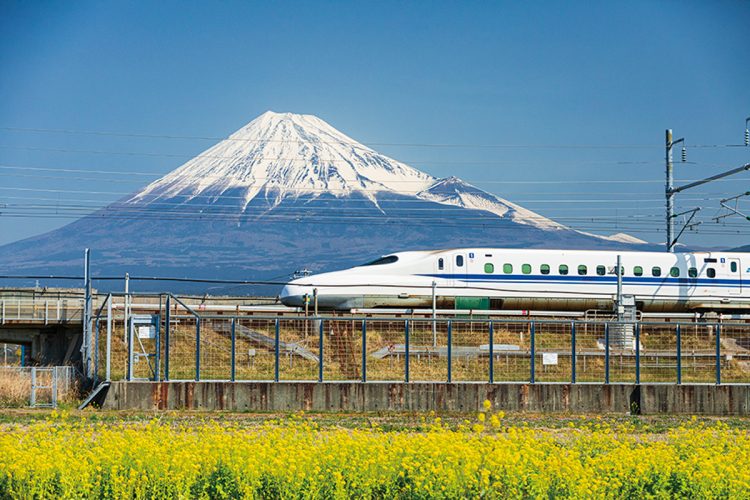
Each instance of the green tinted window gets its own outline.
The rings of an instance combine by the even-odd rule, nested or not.
[[[485,273],[493,273],[494,271],[494,265],[491,263],[485,263],[484,268]]]
[[[694,267],[692,267],[688,269],[688,276],[691,278],[695,278],[698,276],[698,272],[696,268]]]
[[[707,268],[707,276],[710,278],[715,278],[716,276],[716,270],[713,268]]]
[[[546,275],[550,274],[550,266],[547,264],[543,264],[540,266],[540,270],[541,274]]]
[[[606,273],[606,267],[602,265],[598,265],[596,268],[596,274],[600,276],[604,276]]]
[[[737,272],[738,267],[736,262],[731,262],[730,265],[731,272]]]
[[[568,273],[568,266],[564,264],[563,264],[559,266],[559,274],[562,275],[567,275]]]
[[[522,267],[522,273],[525,274],[530,274],[532,270],[532,266],[529,264],[523,264]]]
[[[670,276],[675,277],[679,277],[680,275],[680,271],[678,267],[672,267],[670,270]]]
[[[503,272],[506,274],[510,274],[513,272],[513,268],[512,264],[507,263],[503,265]]]
[[[655,267],[652,267],[652,276],[656,277],[660,277],[661,275],[661,268],[657,266],[653,266]]]
[[[636,276],[642,276],[643,274],[643,268],[640,266],[635,266],[633,270],[633,274]]]
[[[579,265],[578,268],[578,275],[587,275],[587,266],[583,265]]]

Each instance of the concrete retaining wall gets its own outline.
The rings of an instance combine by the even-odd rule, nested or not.
[[[484,400],[489,399],[496,409],[526,412],[625,413],[633,411],[645,414],[667,413],[729,415],[750,415],[750,385],[709,385],[551,384],[421,383],[353,382],[326,382],[322,383],[288,382],[113,382],[104,403],[106,409],[170,410],[177,409],[253,411],[430,411],[472,412],[479,410]]]

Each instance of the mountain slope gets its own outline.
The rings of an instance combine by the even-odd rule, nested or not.
[[[78,273],[83,247],[91,247],[96,271],[102,274],[139,274],[223,278],[260,278],[283,275],[301,267],[319,270],[348,266],[391,251],[466,246],[485,246],[571,248],[640,248],[639,240],[625,240],[626,236],[604,237],[581,233],[468,184],[455,177],[438,179],[360,144],[314,116],[267,112],[213,147],[139,191],[61,229],[0,248],[1,272]]]

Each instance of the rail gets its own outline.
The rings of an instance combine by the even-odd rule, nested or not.
[[[49,324],[55,323],[82,322],[84,300],[76,298],[53,299],[49,300],[18,298],[1,298],[0,303],[0,326],[13,322],[25,322]]]

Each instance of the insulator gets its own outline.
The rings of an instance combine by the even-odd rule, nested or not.
[[[685,147],[682,147],[681,154],[681,160],[682,162],[686,162],[687,160],[687,151]]]
[[[750,130],[746,129],[745,132],[745,146],[750,146]]]

